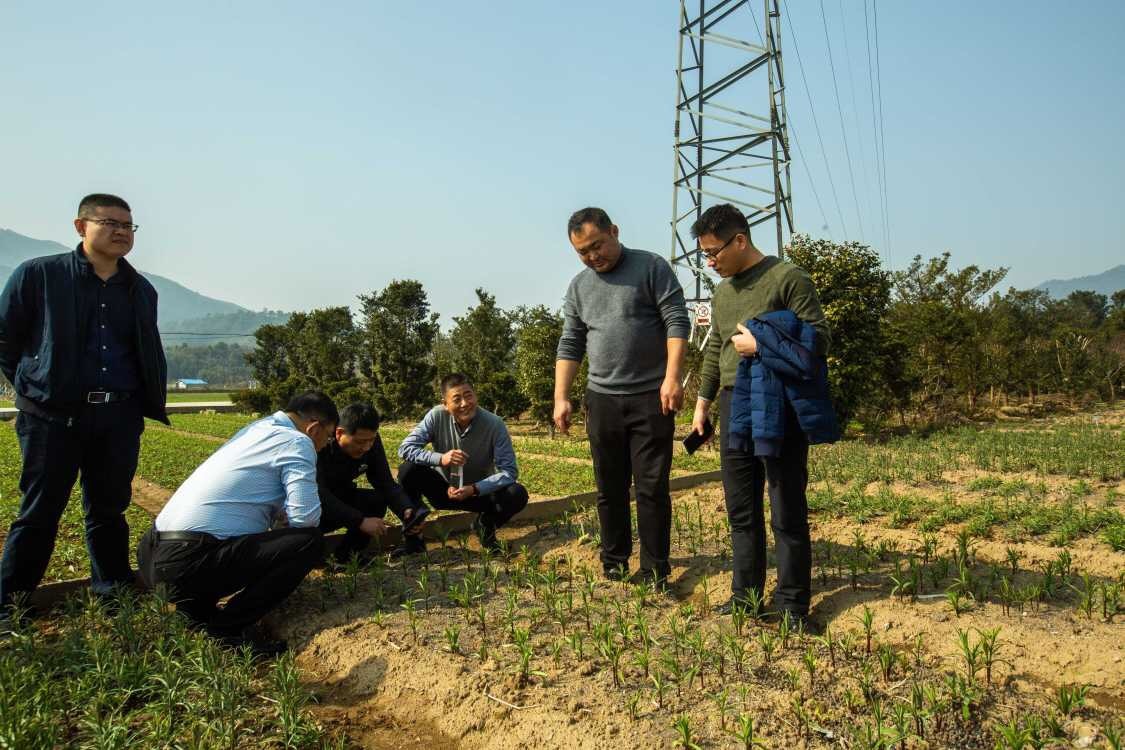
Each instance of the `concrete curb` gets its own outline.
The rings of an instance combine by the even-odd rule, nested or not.
[[[591,506],[596,502],[598,492],[588,492],[531,502],[509,525],[517,527],[529,525],[539,521],[556,518],[566,512]],[[33,594],[32,602],[36,607],[47,609],[63,599],[88,587],[90,583],[90,578],[80,578],[42,584]],[[436,540],[444,534],[450,536],[469,530],[477,514],[469,512],[458,512],[439,517],[426,525],[425,539]],[[680,491],[720,480],[721,472],[716,470],[672,478],[669,483],[670,491]],[[392,548],[402,541],[401,527],[391,526],[381,539],[373,540],[373,546],[380,551]],[[343,539],[343,534],[332,534],[325,537],[327,547],[330,552]]]

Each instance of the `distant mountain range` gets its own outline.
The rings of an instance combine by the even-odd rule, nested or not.
[[[1092,291],[1105,295],[1108,299],[1115,291],[1125,289],[1125,264],[1121,264],[1099,274],[1069,279],[1054,279],[1042,283],[1035,288],[1045,290],[1054,298],[1060,299],[1066,297],[1072,292],[1081,290]]]
[[[142,271],[143,275],[152,283],[159,296],[159,311],[160,327],[163,332],[224,333],[230,336],[200,336],[164,335],[165,346],[186,343],[197,344],[219,342],[250,344],[253,340],[236,334],[252,334],[260,325],[284,323],[290,314],[278,311],[252,311],[237,304],[209,297],[194,291],[168,278]],[[17,265],[30,258],[68,252],[74,249],[53,241],[35,239],[0,227],[0,284],[4,283]]]

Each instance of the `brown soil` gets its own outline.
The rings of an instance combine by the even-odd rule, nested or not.
[[[376,584],[362,575],[354,599],[342,593],[339,573],[326,595],[324,578],[309,579],[274,620],[274,627],[298,649],[299,662],[322,693],[321,721],[344,730],[356,747],[412,747],[512,749],[538,747],[595,748],[670,748],[677,738],[671,722],[686,714],[702,747],[731,747],[732,737],[720,727],[717,708],[707,696],[725,683],[736,714],[746,710],[770,748],[838,746],[841,734],[866,717],[862,708],[844,706],[857,694],[864,639],[860,620],[866,606],[874,613],[874,643],[890,646],[903,660],[883,688],[887,705],[910,698],[906,661],[916,677],[939,684],[944,674],[962,670],[957,632],[1000,627],[1000,656],[990,688],[969,724],[951,723],[913,747],[992,748],[994,723],[1018,715],[1050,715],[1054,692],[1059,685],[1089,684],[1087,707],[1066,725],[1072,740],[1087,739],[1114,717],[1125,717],[1125,631],[1120,618],[1108,624],[1077,612],[1074,601],[1057,601],[1006,616],[998,604],[983,602],[957,617],[943,598],[929,596],[912,603],[891,598],[885,572],[861,575],[856,585],[816,568],[812,617],[838,637],[851,638],[859,653],[831,668],[827,651],[809,637],[795,638],[766,665],[756,635],[777,626],[751,626],[746,679],[736,680],[730,665],[723,684],[713,669],[678,696],[673,687],[658,710],[651,685],[631,660],[622,664],[623,687],[614,687],[611,669],[588,638],[583,659],[562,645],[556,662],[550,647],[562,638],[558,626],[532,612],[522,622],[534,632],[533,676],[525,683],[516,676],[516,653],[503,621],[505,588],[486,594],[489,632],[485,638],[446,595],[433,593],[428,611],[420,601],[417,642],[397,598],[388,600],[374,618]],[[732,573],[717,544],[696,554],[674,547],[671,595],[650,601],[645,609],[655,634],[668,644],[668,618],[692,605],[691,631],[713,637],[720,627],[732,632],[731,618],[712,614],[708,607],[727,598]],[[596,548],[561,529],[516,527],[500,533],[514,550],[524,545],[544,560],[539,569],[600,570]],[[900,552],[918,546],[919,531],[813,518],[813,539],[848,547],[859,529],[870,543],[892,539]],[[1092,538],[1081,539],[1069,548],[1075,567],[1109,583],[1125,573],[1125,555]],[[1005,564],[1008,545],[1020,549],[1027,577],[1041,563],[1056,559],[1059,549],[1032,541],[1015,545],[978,539],[973,545],[978,562]],[[720,518],[721,488],[713,485],[676,494],[677,507],[702,508],[706,525]],[[407,585],[407,598],[417,598],[417,571],[386,570],[379,586],[387,592]],[[801,655],[810,646],[820,655],[815,686],[810,690]],[[800,731],[791,705],[802,696],[814,727],[809,735]],[[596,597],[629,599],[628,588],[598,579]],[[461,654],[450,653],[445,631],[460,626]],[[952,533],[937,533],[941,552],[955,546]],[[630,716],[629,699],[638,693],[635,718]],[[490,646],[482,661],[477,652],[483,640]],[[435,565],[430,571],[431,590],[437,592]],[[577,618],[566,633],[583,630]],[[455,554],[436,550],[435,561]],[[522,602],[533,601],[523,587]]]
[[[170,498],[173,493],[153,483],[135,476],[132,485],[132,502],[154,517],[159,513]]]

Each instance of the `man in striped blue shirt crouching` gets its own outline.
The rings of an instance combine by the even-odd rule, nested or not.
[[[210,634],[230,646],[246,645],[260,655],[274,655],[286,649],[285,644],[250,635],[246,630],[285,599],[323,556],[323,539],[318,527],[322,511],[317,486],[317,452],[328,443],[340,419],[332,399],[315,390],[293,397],[285,409],[247,425],[199,466],[174,494],[139,543],[138,558],[141,574],[149,586],[165,583],[178,610]],[[287,528],[273,528],[284,514]],[[233,594],[223,607],[216,606],[220,599]]]

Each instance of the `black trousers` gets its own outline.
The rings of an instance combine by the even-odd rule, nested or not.
[[[675,424],[673,414],[662,415],[658,391],[632,395],[615,396],[586,391],[587,426],[598,494],[597,504],[602,538],[602,564],[607,569],[627,567],[632,550],[632,534],[629,501],[629,484],[635,484],[640,557],[640,569],[663,577],[670,573],[670,534],[672,514],[669,481]]]
[[[407,462],[399,467],[398,482],[412,499],[418,503],[423,495],[434,509],[462,510],[479,513],[483,524],[490,529],[500,528],[526,507],[529,495],[526,489],[519,483],[513,483],[488,495],[472,497],[462,501],[450,500],[447,494],[450,485],[441,474],[428,466]]]
[[[757,457],[748,452],[731,450],[727,447],[725,426],[729,424],[731,391],[725,388],[720,395],[721,442],[721,465],[727,512],[731,525],[733,568],[732,595],[745,600],[752,589],[760,599],[764,594],[767,555],[764,515],[764,496],[767,485],[771,511],[771,527],[775,543],[778,575],[774,606],[778,610],[806,616],[810,605],[812,560],[806,491],[808,479],[808,442],[791,409],[788,405],[785,436],[779,457]]]
[[[106,593],[115,583],[132,584],[133,576],[129,558],[129,530],[124,514],[131,501],[131,483],[135,473],[144,423],[139,400],[84,406],[71,425],[38,417],[23,411],[18,414],[15,427],[23,458],[19,486],[22,497],[19,513],[9,529],[0,563],[0,607],[8,606],[17,592],[32,592],[42,580],[53,552],[59,524],[77,477],[81,475],[82,501],[85,518],[85,538],[91,565],[92,589]]]
[[[141,539],[137,553],[142,577],[149,586],[165,583],[178,610],[216,636],[237,635],[277,606],[296,588],[323,555],[323,535],[316,528],[288,528],[224,539],[201,533],[176,532],[191,539],[162,539],[153,526]],[[218,600],[235,593],[222,609],[216,606]]]
[[[362,513],[364,517],[375,517],[382,518],[389,508],[401,522],[405,523],[406,510],[415,510],[421,507],[419,502],[408,504],[393,500],[389,502],[387,498],[373,489],[353,487],[344,492],[333,491],[333,495],[340,501]],[[332,511],[331,506],[322,504],[322,514],[318,528],[325,534],[341,528],[347,529],[341,544],[336,549],[336,557],[347,560],[352,553],[364,550],[370,542],[370,537],[362,531],[350,519]]]

